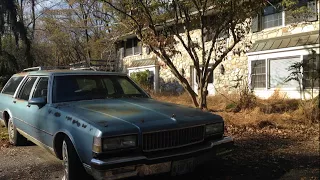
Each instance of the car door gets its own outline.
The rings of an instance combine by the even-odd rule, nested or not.
[[[55,126],[55,121],[52,120],[53,116],[50,116],[49,104],[45,104],[44,106],[40,107],[36,105],[30,105],[30,113],[36,114],[35,115],[31,122],[38,130],[37,139],[47,146],[52,147],[53,138],[53,134],[54,130],[53,129],[56,125]],[[49,78],[47,77],[39,77],[38,81],[36,82],[35,87],[32,93],[30,98],[41,98],[48,99],[48,87],[49,89],[48,82]]]
[[[46,92],[47,94],[46,90],[42,91],[37,90],[36,87],[47,87],[43,89],[47,89],[48,83],[48,77],[28,77],[16,98],[15,108],[15,116],[19,123],[18,128],[20,130],[32,137],[35,140],[44,143],[45,139],[45,136],[41,128],[43,121],[41,121],[47,113],[46,108],[47,104],[43,106],[31,105],[28,103],[29,100],[33,95],[38,96]],[[45,93],[43,96],[47,96]]]

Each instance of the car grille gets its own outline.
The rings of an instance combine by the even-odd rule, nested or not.
[[[147,133],[143,134],[143,150],[147,152],[150,151],[162,150],[167,149],[184,146],[197,143],[203,141],[204,137],[204,126],[195,126],[197,127],[192,127],[180,129],[162,131]]]

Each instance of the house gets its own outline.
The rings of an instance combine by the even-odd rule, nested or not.
[[[292,98],[301,98],[303,92],[303,98],[310,98],[312,94],[316,95],[319,91],[319,78],[314,81],[315,71],[320,68],[319,51],[319,1],[313,0],[308,0],[307,5],[314,13],[310,16],[303,18],[294,17],[289,12],[277,9],[271,4],[263,9],[261,14],[253,19],[251,33],[246,37],[245,41],[253,41],[252,47],[247,53],[240,56],[235,56],[230,53],[224,62],[223,61],[219,67],[215,69],[213,75],[209,80],[208,91],[209,95],[213,95],[219,93],[233,93],[238,91],[242,86],[249,86],[252,91],[258,96],[262,98],[269,98],[276,90]],[[144,47],[134,35],[123,36],[118,42],[117,45],[119,56],[122,60],[125,72],[129,74],[135,72],[148,70],[154,76],[153,87],[156,92],[163,91],[181,91],[183,90],[167,66],[145,47]],[[196,92],[197,84],[195,78],[195,71],[192,63],[182,46],[178,44],[175,48],[183,53],[174,56],[173,61],[180,72],[190,83]],[[304,66],[298,69],[302,73],[298,73],[299,80],[286,81],[293,71],[288,68],[295,63],[304,63]],[[199,30],[194,30],[191,36],[197,38],[200,34]]]

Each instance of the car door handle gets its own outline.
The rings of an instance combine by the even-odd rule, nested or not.
[[[15,99],[13,102],[14,103],[16,103]]]
[[[30,107],[32,105],[28,104],[27,107]]]

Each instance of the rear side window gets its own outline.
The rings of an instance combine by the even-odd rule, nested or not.
[[[13,95],[14,95],[15,92],[20,83],[24,77],[18,76],[20,77],[14,77],[10,78],[10,79],[3,89],[2,93],[4,94]]]
[[[29,100],[29,98],[33,85],[34,84],[36,79],[38,78],[36,77],[29,77],[23,87],[20,93],[18,98],[23,100],[27,100],[25,101]]]

